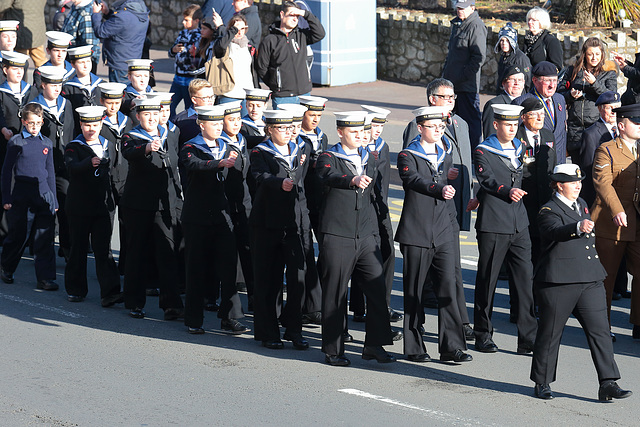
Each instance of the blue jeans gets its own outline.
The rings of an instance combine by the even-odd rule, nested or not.
[[[188,109],[192,104],[191,97],[188,90],[188,86],[193,79],[192,77],[179,76],[175,75],[170,89],[170,92],[174,93],[171,103],[170,108],[170,118],[172,121],[175,117],[177,107],[180,101],[184,101],[184,110]]]
[[[248,114],[248,110],[246,108],[246,100],[234,98],[224,96],[220,95],[222,96],[217,96],[215,102],[216,105],[234,102],[239,101],[241,101],[242,110],[241,111],[241,117],[243,117]]]
[[[272,107],[273,111],[278,109],[278,104],[299,104],[299,97],[297,96],[294,96],[290,97],[272,97]],[[305,96],[310,95],[310,92],[303,94],[299,96]]]
[[[124,70],[114,69],[110,67],[109,68],[108,77],[110,82],[116,82],[121,83],[128,84],[129,82],[127,75],[128,75],[128,70]]]

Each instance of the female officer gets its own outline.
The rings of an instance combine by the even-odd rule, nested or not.
[[[561,164],[556,166],[550,178],[555,192],[550,201],[541,208],[537,218],[541,239],[542,254],[534,276],[535,289],[539,311],[539,323],[534,348],[530,378],[535,382],[535,396],[542,399],[550,399],[554,397],[548,383],[555,381],[560,342],[565,324],[572,313],[579,321],[585,332],[600,384],[598,395],[598,400],[610,400],[614,398],[625,398],[631,395],[631,391],[621,389],[616,382],[620,376],[614,357],[610,334],[603,280],[606,275],[596,252],[592,221],[586,203],[578,197],[581,189],[583,176],[579,167],[572,164]]]

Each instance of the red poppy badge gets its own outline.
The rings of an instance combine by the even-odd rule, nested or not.
[[[43,154],[46,155],[48,154],[48,150],[49,151],[47,147],[43,148]]]

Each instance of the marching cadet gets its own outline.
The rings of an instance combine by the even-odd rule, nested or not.
[[[47,31],[45,34],[47,38],[47,46],[46,50],[49,55],[50,59],[41,66],[50,66],[58,68],[63,72],[62,76],[62,81],[65,82],[71,78],[74,74],[75,70],[72,66],[66,59],[70,42],[73,39],[72,35],[62,32],[56,31]],[[34,70],[33,79],[33,85],[41,92],[41,75],[40,66]]]
[[[603,280],[607,274],[600,261],[594,245],[594,223],[591,219],[588,206],[579,196],[584,177],[579,167],[572,164],[560,164],[555,167],[550,178],[555,194],[540,210],[537,219],[542,245],[541,257],[534,276],[539,315],[539,324],[534,347],[530,379],[535,382],[534,395],[541,399],[550,399],[554,397],[549,384],[556,380],[557,362],[563,329],[570,315],[574,315],[584,330],[599,380],[598,400],[605,401],[629,397],[633,392],[620,388],[616,382],[620,375],[614,356],[612,341],[609,335],[609,326],[606,314],[606,300]]]
[[[44,115],[44,123],[41,130],[42,134],[50,138],[53,144],[53,155],[56,180],[58,204],[59,208],[57,212],[59,248],[58,255],[67,258],[70,250],[70,246],[68,222],[65,210],[68,184],[68,175],[64,161],[64,153],[66,145],[75,135],[73,135],[74,124],[73,112],[70,102],[61,96],[62,84],[65,78],[65,72],[63,68],[48,65],[39,67],[41,93],[32,101],[42,105]]]
[[[261,142],[265,139],[263,113],[266,109],[269,96],[271,92],[268,90],[256,88],[245,89],[247,114],[242,119],[242,126],[240,132],[247,141],[248,149],[251,149]]]
[[[405,200],[395,239],[400,243],[404,258],[403,281],[405,320],[404,325],[404,351],[409,361],[424,362],[431,361],[423,341],[421,329],[424,317],[422,299],[422,290],[427,276],[431,270],[435,292],[438,299],[438,329],[440,360],[445,361],[464,362],[471,361],[472,357],[464,351],[466,347],[465,334],[457,300],[455,265],[456,250],[455,237],[449,205],[455,193],[454,187],[448,183],[448,179],[457,177],[457,170],[453,169],[452,156],[438,144],[444,133],[449,112],[446,107],[423,107],[413,111],[419,134],[398,156],[398,169],[405,193]]]
[[[122,136],[133,128],[132,121],[119,110],[122,102],[126,85],[121,83],[110,82],[108,83],[100,83],[100,102],[105,108],[105,112],[100,135],[109,141],[108,145],[110,164],[111,169],[110,174],[112,190],[112,194],[116,206],[119,206],[125,183],[128,171],[128,164],[122,153]],[[124,268],[126,256],[126,234],[121,212],[118,216],[118,226],[120,246],[120,250],[118,260],[118,268],[121,276],[124,274]]]
[[[303,245],[299,232],[303,217],[306,213],[303,184],[304,176],[301,172],[307,157],[291,137],[293,116],[290,112],[281,110],[266,110],[264,114],[265,120],[265,133],[268,139],[254,148],[251,153],[251,171],[257,183],[257,190],[250,218],[255,284],[254,311],[255,325],[254,338],[267,348],[274,349],[283,348],[278,325],[277,301],[282,288],[282,264],[286,265],[287,299],[280,316],[280,321],[285,328],[283,339],[292,341],[294,348],[301,350],[309,348],[309,343],[302,335],[302,305],[304,294],[305,262]]]
[[[372,199],[377,160],[363,147],[365,111],[336,113],[337,133],[341,141],[318,156],[316,170],[323,185],[320,210],[319,235],[320,252],[318,266],[322,288],[322,350],[325,354],[325,362],[333,366],[349,366],[351,361],[344,355],[343,335],[346,325],[348,283],[353,275],[360,283],[366,298],[367,312],[365,327],[366,333],[362,357],[366,360],[375,359],[381,363],[395,362],[395,357],[387,353],[382,346],[393,344],[385,293],[385,282],[381,255],[377,240],[378,229]]]
[[[29,103],[21,111],[23,130],[12,137],[8,144],[7,151],[2,170],[2,201],[8,224],[8,234],[4,241],[0,261],[1,266],[0,277],[4,283],[14,283],[14,274],[25,248],[28,237],[29,214],[33,214],[33,243],[37,288],[52,291],[57,290],[54,244],[55,224],[54,216],[58,206],[55,194],[56,190],[52,141],[40,132],[43,122],[43,110],[41,104]]]
[[[129,315],[134,318],[145,318],[145,278],[149,264],[148,248],[151,248],[157,269],[160,292],[159,304],[164,311],[164,320],[176,320],[183,317],[183,304],[179,294],[177,262],[174,241],[174,228],[176,224],[176,208],[181,191],[177,168],[178,148],[170,145],[165,128],[159,125],[160,100],[156,99],[140,99],[136,105],[136,116],[140,124],[122,137],[122,154],[128,162],[129,169],[122,197],[120,201],[120,209],[127,232],[127,245],[124,286],[125,307],[130,310]]]
[[[100,97],[99,90],[99,85],[103,80],[91,72],[92,64],[92,47],[88,45],[69,49],[68,54],[69,60],[75,71],[75,75],[64,83],[62,89],[62,96],[69,100],[73,109],[75,126],[73,136],[80,135],[80,121],[77,112],[77,108],[84,106],[94,106],[99,104]]]
[[[241,105],[240,101],[223,104],[224,108],[223,131],[221,137],[228,145],[229,149],[235,151],[237,156],[233,168],[229,169],[225,184],[229,206],[229,210],[234,227],[234,233],[236,237],[236,245],[249,299],[249,306],[253,304],[254,276],[249,231],[249,216],[252,208],[252,204],[248,186],[250,166],[250,161],[245,139],[240,133],[241,123]]]
[[[128,65],[128,74],[129,84],[126,86],[124,99],[122,103],[121,110],[124,114],[129,116],[137,126],[136,118],[137,114],[134,110],[135,99],[143,98],[147,93],[154,92],[149,83],[150,74],[153,60],[145,59],[131,59],[126,61]]]
[[[195,108],[202,133],[184,144],[180,152],[180,162],[189,177],[185,181],[185,194],[181,220],[184,232],[186,263],[185,323],[190,334],[203,334],[203,311],[206,295],[212,292],[211,287],[219,281],[222,289],[221,302],[217,317],[221,319],[221,328],[233,334],[240,334],[248,331],[247,327],[238,321],[243,315],[235,280],[236,276],[237,254],[232,222],[224,184],[229,170],[233,167],[238,153],[230,149],[225,140],[220,138],[222,132],[225,106],[200,106]]]
[[[529,223],[522,199],[527,193],[521,187],[523,168],[522,156],[525,146],[515,137],[522,107],[517,105],[493,104],[496,132],[480,144],[474,152],[474,162],[477,178],[481,188],[478,193],[479,205],[476,226],[479,255],[476,282],[474,309],[474,319],[475,347],[477,351],[489,353],[497,352],[498,348],[492,339],[493,329],[491,319],[495,290],[500,268],[506,257],[518,295],[517,327],[518,331],[517,353],[522,354],[531,353],[536,333],[536,321],[533,304],[531,246],[528,228]]]
[[[197,122],[197,114],[194,108],[200,106],[210,106],[214,105],[215,97],[211,83],[204,79],[194,78],[189,84],[188,89],[193,105],[176,115],[173,121],[180,130],[180,136],[179,140],[180,148],[187,141],[193,138],[199,134],[201,130]]]
[[[18,20],[0,20],[0,60],[8,52],[13,52],[16,46],[17,40],[17,29],[20,23]],[[23,67],[23,76],[27,72],[28,64],[26,61]],[[5,74],[0,73],[0,83],[4,82],[6,78]]]
[[[87,278],[87,250],[90,238],[95,260],[96,276],[100,286],[101,306],[106,307],[123,302],[117,266],[111,254],[112,217],[115,206],[111,190],[108,140],[100,136],[103,115],[105,108],[101,106],[84,106],[77,109],[82,133],[70,142],[65,148],[65,161],[69,176],[69,184],[66,202],[66,211],[69,219],[70,245],[69,258],[65,268],[65,286],[69,302],[82,302],[88,293]]]

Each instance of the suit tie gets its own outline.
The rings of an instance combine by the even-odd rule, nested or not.
[[[539,145],[539,135],[535,135],[533,136],[534,142],[534,149],[537,149]]]
[[[572,209],[580,216],[581,216],[581,213],[577,201],[574,201],[572,205]]]
[[[545,102],[546,102],[547,106],[550,116],[551,120],[554,121],[554,110],[553,103],[551,99],[552,98],[547,98]]]
[[[612,129],[611,133],[612,133],[614,139],[618,137],[618,135],[617,126],[613,126]]]

